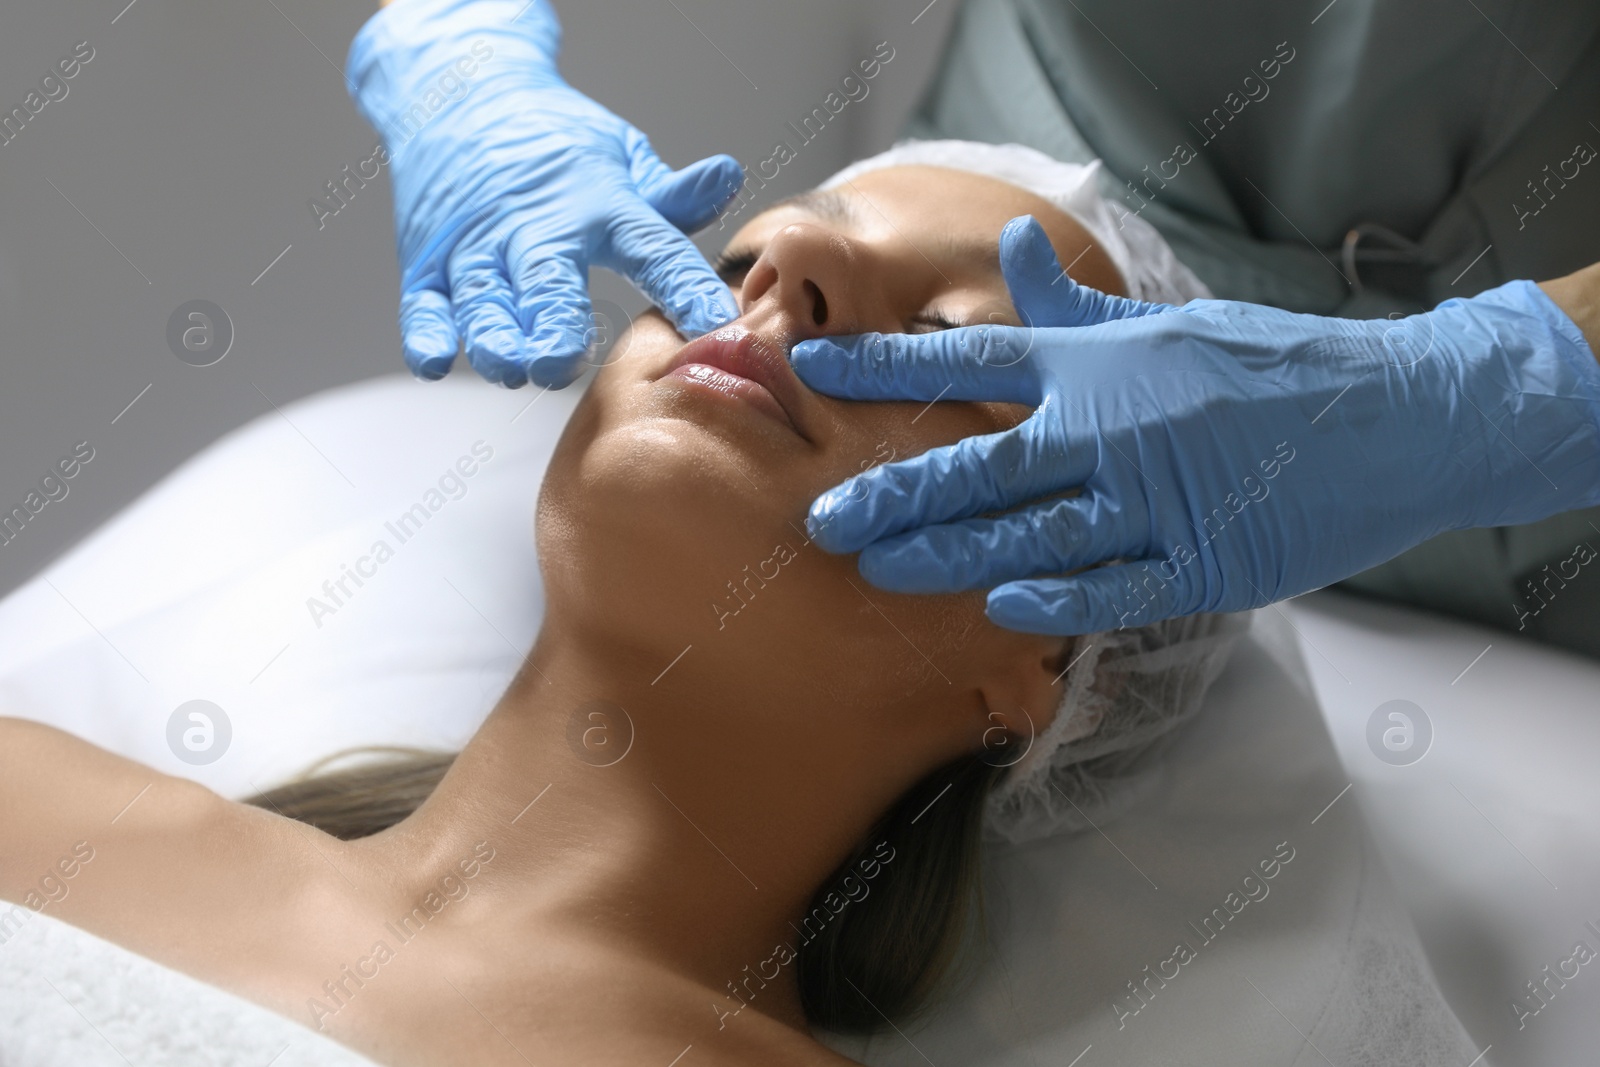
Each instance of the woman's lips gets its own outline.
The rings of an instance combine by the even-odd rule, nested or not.
[[[799,382],[780,347],[771,344],[743,326],[730,325],[694,340],[679,351],[663,377],[676,377],[750,403],[755,408],[780,421],[800,436],[804,436],[793,414],[798,408]]]
[[[710,365],[695,362],[676,367],[665,376],[691,381],[716,391],[748,402],[793,429],[792,422],[782,407],[765,387],[754,381]]]

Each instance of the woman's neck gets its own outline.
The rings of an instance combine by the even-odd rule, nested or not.
[[[494,852],[472,883],[473,908],[508,939],[525,938],[530,950],[552,937],[599,946],[665,967],[716,992],[724,1012],[751,1007],[796,1026],[804,1025],[792,952],[816,934],[815,922],[799,927],[815,892],[880,813],[910,782],[894,780],[894,764],[868,745],[805,737],[804,708],[784,706],[756,676],[742,677],[705,660],[678,664],[663,678],[650,657],[584,640],[546,625],[532,656],[430,799],[411,817],[370,842],[397,876],[425,889],[475,849]]]

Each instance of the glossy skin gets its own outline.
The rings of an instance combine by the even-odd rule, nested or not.
[[[0,895],[19,903],[79,840],[95,851],[47,912],[325,1031],[381,1062],[398,1064],[669,1063],[691,1045],[696,1064],[847,1064],[806,1034],[791,965],[740,1010],[726,984],[771,957],[825,879],[886,807],[929,771],[1010,731],[1019,738],[1049,722],[1070,642],[1001,630],[984,620],[981,593],[931,597],[883,595],[858,579],[853,559],[822,554],[801,533],[814,494],[867,465],[1015,423],[1025,408],[970,404],[857,404],[774,383],[788,405],[781,413],[669,372],[686,345],[661,317],[644,315],[594,382],[564,433],[541,492],[538,533],[548,612],[530,660],[430,800],[412,818],[376,837],[347,843],[137,765],[48,727],[0,719]],[[1010,314],[992,245],[1006,219],[1031,212],[1044,223],[1063,262],[1071,262],[1089,242],[1075,222],[1012,186],[951,172],[907,167],[864,176],[847,195],[854,214],[826,218],[794,205],[754,218],[730,245],[760,253],[745,277],[735,277],[743,327],[778,355],[798,338],[866,329],[927,329],[926,315]],[[633,737],[620,760],[582,735],[593,724],[620,740],[628,727],[587,717],[597,699],[626,710]],[[421,932],[401,942],[391,927],[431,890],[448,894]],[[1117,275],[1091,251],[1076,268],[1087,283],[1115,291]],[[350,995],[332,999],[323,983],[344,980]],[[346,965],[369,976],[358,987],[342,976]]]

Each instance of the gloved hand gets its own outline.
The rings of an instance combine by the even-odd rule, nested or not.
[[[406,363],[419,378],[436,379],[445,375],[463,338],[469,363],[486,379],[516,388],[527,381],[560,387],[579,375],[591,328],[586,269],[593,263],[623,273],[684,332],[694,335],[714,329],[739,313],[730,293],[684,234],[708,223],[740,187],[743,172],[730,156],[712,156],[675,173],[663,164],[640,131],[568,86],[555,68],[561,28],[547,0],[397,0],[368,21],[353,41],[347,62],[350,91],[361,112],[385,135],[391,165],[401,280],[401,327]]]
[[[1600,502],[1600,367],[1574,323],[1531,282],[1519,281],[1405,319],[1363,321],[1318,317],[1231,301],[1197,300],[1178,308],[1112,297],[1078,286],[1063,274],[1043,230],[1027,216],[1009,222],[1001,237],[1001,266],[1024,327],[975,327],[922,335],[872,335],[798,344],[790,357],[802,380],[817,390],[858,400],[992,400],[1037,405],[1018,427],[868,470],[815,500],[807,531],[828,552],[860,551],[860,573],[885,590],[933,593],[988,586],[988,616],[1013,629],[1062,635],[1103,631],[1200,611],[1233,611],[1256,607],[1345,578],[1450,528],[1530,522],[1559,511]]]

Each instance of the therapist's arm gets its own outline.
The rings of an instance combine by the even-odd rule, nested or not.
[[[1528,523],[1558,512],[1600,503],[1600,364],[1596,360],[1596,267],[1541,285],[1521,280],[1402,319],[1355,320],[1298,314],[1237,301],[1197,300],[1178,308],[1111,297],[1079,286],[1064,274],[1041,228],[1028,218],[1013,220],[1001,235],[1000,258],[1023,328],[975,327],[916,336],[876,335],[801,343],[790,354],[797,373],[816,390],[854,399],[997,400],[1033,405],[1036,412],[1018,427],[869,470],[816,499],[807,520],[814,541],[828,552],[859,552],[862,576],[885,589],[926,594],[987,587],[989,618],[1014,629],[1057,634],[1091,633],[1199,612],[1250,609],[1342,580],[1450,529]]]
[[[1580,329],[1593,353],[1600,359],[1600,261],[1590,266],[1561,278],[1540,283],[1540,287],[1552,301],[1566,313]]]
[[[730,294],[685,234],[710,222],[742,184],[742,169],[729,155],[711,156],[676,172],[666,167],[640,131],[565,84],[556,66],[561,26],[548,0],[393,0],[357,33],[346,63],[347,82],[357,106],[384,138],[386,153],[373,157],[391,171],[401,280],[400,321],[404,359],[417,377],[436,380],[447,372],[460,349],[482,377],[504,385],[566,385],[580,373],[593,326],[587,284],[589,266],[607,267],[627,277],[686,334],[706,333],[738,314]]]

